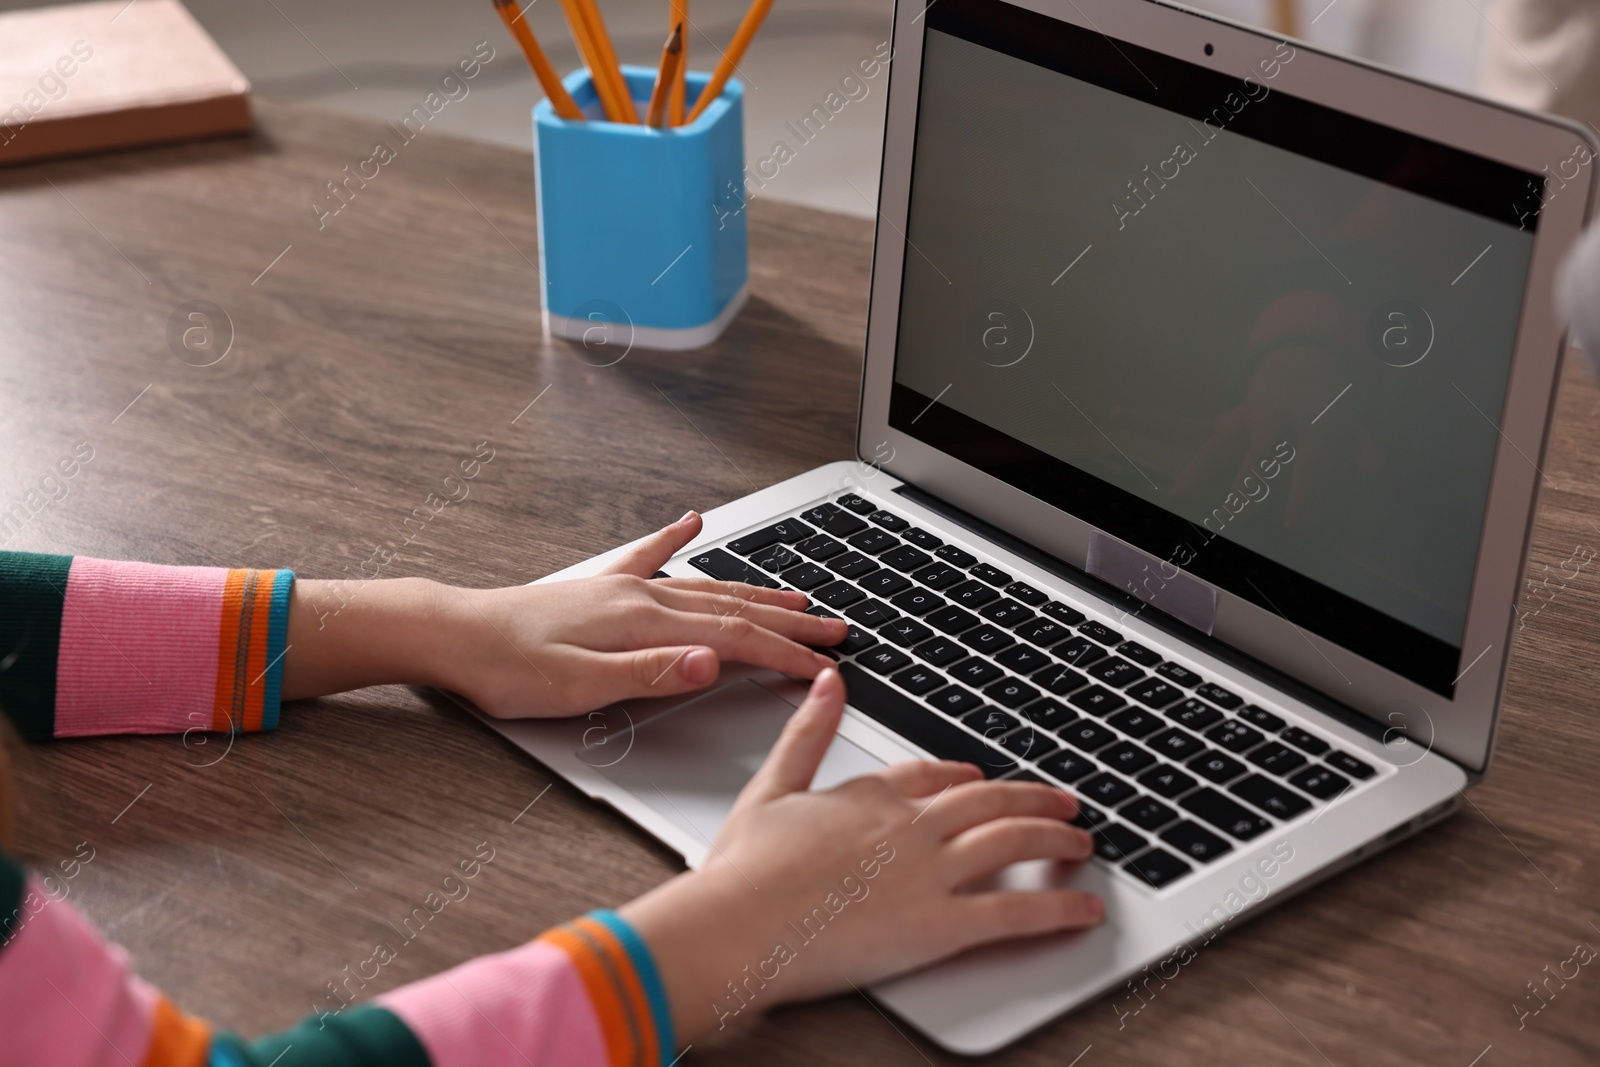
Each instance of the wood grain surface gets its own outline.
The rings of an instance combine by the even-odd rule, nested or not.
[[[314,110],[258,103],[259,131],[242,139],[22,167],[0,175],[0,510],[22,500],[81,441],[94,457],[5,547],[197,564],[286,565],[311,578],[350,574],[480,441],[495,451],[467,498],[442,512],[390,570],[472,585],[521,583],[645,532],[693,507],[708,508],[851,451],[873,228],[865,222],[757,200],[751,207],[752,303],[718,345],[698,354],[598,351],[540,339],[533,186],[528,156],[423,133],[320,230],[308,203],[392,130]],[[420,690],[381,689],[287,707],[277,733],[198,744],[173,737],[62,742],[17,752],[24,856],[50,866],[87,841],[95,857],[69,885],[72,898],[188,1010],[252,1035],[332,1005],[326,986],[356,967],[482,841],[496,858],[366,986],[368,995],[518,942],[591,907],[617,904],[674,873],[675,858],[615,814],[590,802],[444,701]],[[1216,940],[1137,1012],[1121,1018],[1107,997],[995,1056],[1005,1064],[1586,1065],[1600,1056],[1600,961],[1571,973],[1575,945],[1600,945],[1600,736],[1593,719],[1600,606],[1593,564],[1565,583],[1519,635],[1495,762],[1460,816]],[[695,1046],[684,1064],[910,1064],[955,1062],[856,995],[780,1011]],[[1532,554],[1537,577],[1599,542],[1600,391],[1569,365]],[[235,333],[228,354],[212,366],[167,339],[174,310],[199,299],[223,308]]]

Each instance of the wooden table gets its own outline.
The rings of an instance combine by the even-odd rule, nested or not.
[[[528,156],[424,133],[320,229],[308,203],[391,131],[319,111],[261,103],[255,137],[0,171],[0,454],[5,455],[0,509],[20,500],[81,440],[95,456],[6,546],[177,563],[283,565],[315,578],[350,574],[480,441],[495,451],[467,499],[441,512],[392,571],[475,585],[521,583],[700,509],[851,452],[872,230],[864,221],[758,201],[751,208],[753,300],[717,347],[691,355],[597,353],[540,338],[532,177]],[[591,803],[442,699],[397,687],[288,707],[277,733],[197,746],[172,737],[68,742],[18,752],[25,857],[51,865],[87,840],[96,856],[70,885],[72,898],[189,1010],[247,1034],[285,1026],[307,1013],[482,841],[496,853],[465,899],[450,905],[367,988],[374,993],[521,940],[591,907],[617,904],[672,874],[675,858],[619,817]],[[1600,625],[1593,567],[1574,578],[1519,636],[1497,760],[1461,816],[1217,941],[1120,1029],[1109,999],[1090,1005],[996,1057],[1017,1064],[1117,1064],[1589,1064],[1600,1054],[1600,962],[1583,969],[1519,1030],[1514,1008],[1582,942],[1600,947],[1600,801],[1593,637]],[[787,1010],[694,1047],[687,1064],[953,1063],[854,995]],[[1569,368],[1533,557],[1556,573],[1578,545],[1599,546],[1600,392]],[[168,318],[193,299],[223,307],[236,335],[220,363],[173,356]]]

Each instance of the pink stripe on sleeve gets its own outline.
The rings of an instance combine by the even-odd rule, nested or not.
[[[527,1064],[560,1064],[564,1067],[607,1067],[608,1057],[600,1026],[580,975],[565,952],[546,942],[536,941],[513,950],[472,960],[450,971],[410,984],[375,999],[395,1014],[414,1032],[428,1053],[434,1067],[523,1067]]]
[[[222,568],[174,567],[77,557],[72,562],[64,601],[57,674],[54,736],[65,737],[117,733],[162,733],[211,728],[221,629],[221,609],[228,570]]]
[[[107,943],[69,903],[50,901],[37,879],[28,879],[23,896],[24,915],[31,900],[38,905],[0,955],[0,1048],[0,1062],[82,1067],[142,1062],[151,1040],[151,1023],[159,993],[132,973],[124,951]]]

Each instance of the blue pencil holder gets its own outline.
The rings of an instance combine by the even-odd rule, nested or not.
[[[544,319],[549,334],[625,352],[631,346],[675,350],[704,347],[720,335],[748,298],[748,265],[743,172],[742,85],[730,79],[721,95],[690,125],[664,129],[605,121],[589,72],[579,69],[564,82],[589,121],[562,120],[545,99],[533,108],[540,266],[544,281]],[[652,68],[623,67],[624,77],[642,118],[657,74]],[[685,96],[692,103],[710,78],[705,73],[688,73]]]

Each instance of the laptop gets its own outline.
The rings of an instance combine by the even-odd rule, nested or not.
[[[1074,1008],[1129,1015],[1151,979],[1167,980],[1220,932],[1447,816],[1488,767],[1563,349],[1551,281],[1590,204],[1594,143],[1581,128],[1470,97],[1175,5],[1127,0],[940,0],[898,4],[856,454],[706,512],[704,534],[664,570],[801,590],[852,627],[837,650],[851,705],[816,782],[819,789],[897,760],[937,757],[973,761],[989,775],[1053,782],[1079,796],[1098,854],[1080,867],[1021,864],[1000,876],[1007,885],[1069,884],[1104,896],[1107,921],[1084,933],[996,945],[875,986],[873,998],[944,1049],[988,1053]],[[699,866],[732,803],[805,693],[798,680],[731,665],[712,691],[609,708],[575,720],[489,723],[528,753]],[[544,580],[593,574],[614,552]]]

